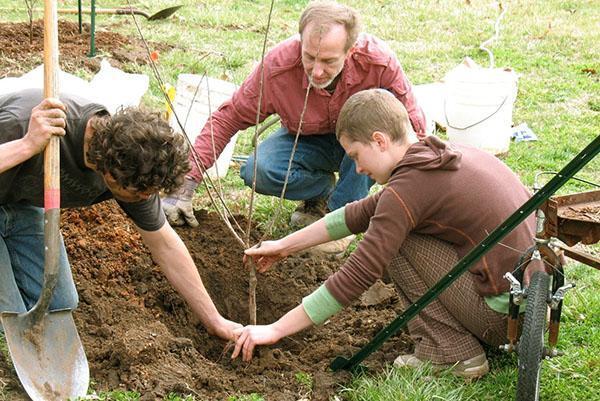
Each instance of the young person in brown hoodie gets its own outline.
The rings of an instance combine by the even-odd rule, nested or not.
[[[513,172],[496,157],[477,149],[446,143],[432,136],[420,141],[408,135],[408,115],[402,104],[385,90],[373,89],[354,94],[343,106],[336,128],[337,137],[347,154],[355,161],[357,172],[367,175],[380,184],[387,184],[379,193],[336,210],[308,227],[275,241],[267,241],[244,252],[256,260],[260,272],[264,272],[276,262],[295,252],[354,233],[366,233],[356,250],[336,273],[314,292],[303,299],[302,303],[271,325],[246,327],[234,331],[237,341],[232,357],[242,356],[244,360],[250,360],[255,345],[270,344],[310,326],[320,324],[356,299],[387,271],[397,288],[400,300],[405,308],[417,300],[465,255],[529,198],[530,194]],[[534,216],[524,222],[473,266],[407,325],[415,345],[414,354],[398,356],[395,365],[416,367],[429,360],[435,368],[451,368],[453,373],[470,378],[480,377],[490,371],[482,343],[497,346],[506,342],[509,283],[503,277],[504,273],[514,270],[521,253],[534,242]]]

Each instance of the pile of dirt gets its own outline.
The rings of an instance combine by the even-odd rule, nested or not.
[[[126,63],[147,64],[147,52],[141,39],[126,36],[110,31],[110,26],[96,25],[95,39],[96,57],[92,58],[87,57],[90,50],[90,24],[83,24],[81,34],[77,23],[59,19],[59,63],[63,71],[74,73],[79,70],[85,70],[95,74],[100,68],[100,62],[102,57],[109,59],[112,66],[126,70]],[[30,26],[28,22],[12,23],[0,22],[0,78],[11,76],[18,76],[43,63],[43,20],[35,20],[32,27],[32,39],[30,43]],[[171,46],[164,44],[151,42],[149,46],[151,50],[169,50]]]
[[[91,374],[97,390],[136,390],[147,400],[159,399],[171,392],[196,395],[199,399],[220,400],[236,394],[260,393],[269,401],[296,400],[303,397],[314,400],[327,399],[349,376],[328,372],[328,364],[338,355],[349,356],[366,343],[396,315],[397,299],[389,294],[374,302],[372,297],[347,308],[324,325],[298,334],[270,347],[261,347],[252,363],[229,359],[231,350],[223,340],[210,336],[154,264],[138,233],[114,202],[110,201],[90,208],[64,211],[62,229],[80,297],[80,304],[74,315],[90,364]],[[198,212],[199,228],[177,229],[178,233],[189,249],[207,289],[221,313],[228,318],[246,324],[248,320],[248,274],[242,264],[242,249],[216,215]],[[340,259],[317,257],[307,253],[284,261],[275,269],[259,277],[257,292],[257,312],[259,323],[270,323],[295,306],[339,267]],[[392,339],[365,363],[376,370],[410,347],[409,339],[403,336]],[[14,388],[19,387],[15,377],[5,373],[2,379]],[[313,378],[313,391],[299,377],[307,374]]]

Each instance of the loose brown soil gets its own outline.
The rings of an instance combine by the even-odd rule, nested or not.
[[[127,63],[146,64],[147,58],[145,46],[140,39],[126,36],[110,31],[110,27],[103,24],[97,24],[95,37],[96,57],[92,58],[87,57],[90,50],[90,29],[89,24],[83,24],[81,34],[77,24],[66,20],[59,20],[59,62],[62,70],[73,73],[81,69],[94,73],[99,70],[102,57],[109,59],[112,66],[127,70]],[[29,23],[6,23],[0,22],[0,78],[11,76],[18,76],[29,71],[34,67],[43,63],[43,20],[35,20],[33,26],[33,40],[30,44],[30,28]],[[149,43],[150,50],[169,50],[172,46],[165,44]]]
[[[349,356],[367,342],[394,317],[396,298],[389,295],[389,287],[379,285],[376,292],[333,318],[325,325],[288,338],[273,346],[260,348],[255,359],[249,364],[230,359],[230,351],[224,341],[209,335],[153,263],[137,232],[113,201],[89,208],[64,211],[62,229],[80,296],[80,306],[73,314],[87,354],[96,390],[126,389],[139,391],[144,399],[160,399],[170,392],[197,395],[200,399],[221,400],[235,394],[260,393],[267,400],[327,399],[335,391],[336,385],[348,381],[348,375],[328,373],[328,364],[338,355]],[[209,292],[222,315],[245,324],[248,320],[248,275],[242,264],[242,250],[216,215],[199,212],[200,228],[177,230],[190,251]],[[339,259],[306,255],[289,258],[272,271],[259,277],[257,293],[257,311],[259,323],[270,323],[298,304],[304,296],[321,284],[341,264]],[[409,346],[404,336],[391,341],[367,360],[367,365],[377,369]],[[18,388],[18,382],[4,361],[0,377],[12,389]],[[295,376],[302,371],[311,375],[315,380],[312,394]]]
[[[136,231],[113,201],[89,208],[63,211],[62,230],[80,297],[80,306],[73,314],[89,360],[94,390],[136,390],[147,400],[161,399],[170,392],[196,395],[197,399],[222,400],[231,395],[259,393],[267,400],[328,399],[339,383],[347,383],[348,375],[328,372],[328,364],[338,355],[349,356],[367,342],[394,317],[397,311],[396,298],[389,286],[380,285],[366,297],[333,318],[323,326],[300,333],[273,346],[260,348],[254,360],[248,364],[230,358],[231,350],[224,341],[209,335],[159,271]],[[219,310],[224,316],[245,324],[248,319],[247,297],[248,275],[242,264],[242,249],[216,215],[199,212],[200,228],[177,230],[192,255],[207,288]],[[305,254],[287,259],[271,272],[259,276],[257,295],[258,323],[270,323],[298,304],[304,296],[320,285],[340,264],[341,260]],[[0,23],[0,77],[18,75],[41,63],[40,21],[35,24],[34,45],[29,45],[29,25]],[[89,47],[89,34],[80,35],[76,24],[60,21],[61,67],[70,73],[81,67],[95,73],[99,67],[99,60],[86,58]],[[98,51],[109,57],[113,65],[120,66],[121,62],[145,62],[143,48],[138,40],[100,30],[95,38]],[[410,347],[406,337],[400,336],[389,341],[365,362],[376,370]],[[6,399],[26,399],[8,359],[0,357],[0,388]],[[300,373],[310,373],[314,382],[312,391],[295,376]],[[168,48],[164,44],[153,48]]]

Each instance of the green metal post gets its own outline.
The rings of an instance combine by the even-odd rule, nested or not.
[[[78,21],[79,33],[82,34],[82,5],[81,0],[78,0]]]
[[[96,9],[95,4],[95,0],[91,0],[91,17],[90,38],[90,51],[88,55],[88,57],[94,57],[96,53],[95,44],[95,19],[96,15],[95,11]]]
[[[381,346],[384,342],[401,329],[414,317],[430,303],[434,300],[462,274],[515,228],[561,187],[576,173],[582,168],[600,152],[600,134],[583,150],[576,156],[554,177],[517,210],[476,246],[454,266],[451,271],[432,287],[418,300],[410,306],[390,324],[379,332],[374,338],[353,356],[349,359],[340,356],[336,357],[330,365],[331,369],[335,371],[342,369],[353,371],[357,371],[361,369],[359,365],[362,361]]]

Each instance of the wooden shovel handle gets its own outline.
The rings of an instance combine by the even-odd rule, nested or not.
[[[60,208],[60,144],[58,136],[53,136],[49,142],[44,152],[44,241],[45,249],[44,282],[40,297],[32,310],[33,322],[40,322],[48,309],[58,278]],[[58,98],[59,94],[58,87],[58,73],[59,69],[58,58],[58,31],[57,0],[45,0],[44,15],[44,97]]]
[[[150,17],[150,15],[144,11],[132,8],[96,8],[95,11],[96,14],[103,14],[124,15],[128,15],[132,13],[138,15],[144,16],[146,19]],[[58,9],[58,14],[78,14],[79,10],[76,8],[67,8],[63,9]],[[80,11],[84,14],[90,14],[91,10],[87,9],[83,9]]]

